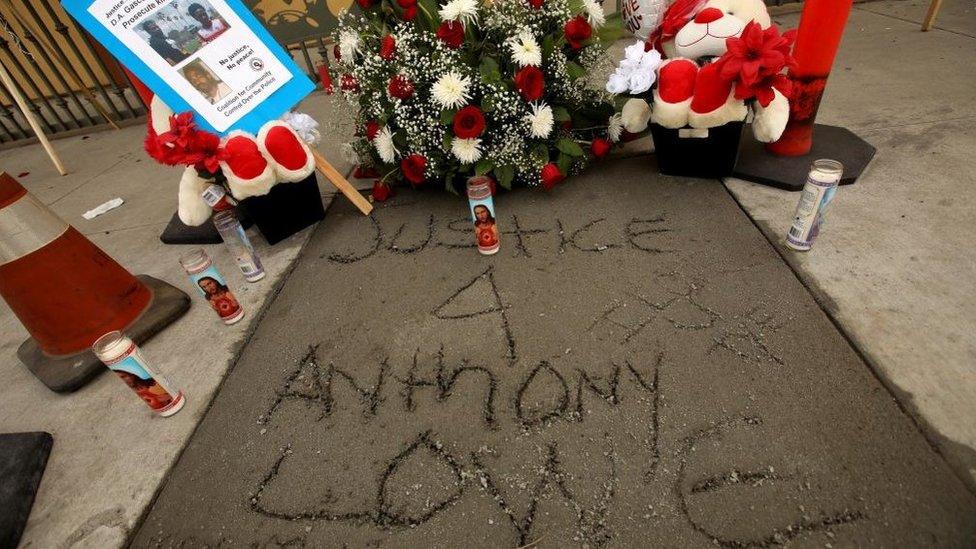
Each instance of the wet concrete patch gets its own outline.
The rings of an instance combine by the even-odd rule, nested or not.
[[[503,250],[490,258],[478,256],[463,200],[448,195],[405,192],[365,219],[344,202],[334,205],[213,404],[133,542],[135,547],[328,546],[703,546],[843,545],[966,546],[976,543],[976,502],[718,182],[657,177],[647,157],[608,163],[550,193],[520,191],[496,199]]]

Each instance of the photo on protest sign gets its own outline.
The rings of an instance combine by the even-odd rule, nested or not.
[[[314,85],[240,0],[62,0],[64,6],[81,24],[130,70],[177,112],[193,110],[202,129],[224,133],[237,129],[255,132],[265,122],[280,116],[314,89]]]
[[[215,104],[233,92],[230,86],[217,77],[214,72],[202,60],[196,59],[184,65],[181,71],[185,79],[201,94],[212,104]]]
[[[143,21],[136,29],[136,33],[144,39],[155,52],[172,66],[178,65],[229,29],[228,23],[206,0],[190,1],[173,0]]]

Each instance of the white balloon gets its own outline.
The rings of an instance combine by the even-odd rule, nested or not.
[[[669,3],[669,0],[622,0],[622,15],[626,28],[642,40],[646,40],[649,34],[658,26]]]

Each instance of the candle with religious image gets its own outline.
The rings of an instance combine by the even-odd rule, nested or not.
[[[185,404],[184,394],[162,375],[153,369],[145,359],[137,345],[128,337],[116,330],[97,339],[92,346],[93,353],[143,400],[155,413],[163,417],[168,417],[177,413]]]
[[[180,262],[189,276],[194,285],[226,325],[234,324],[243,318],[244,310],[226,283],[224,278],[214,265],[204,250],[196,249],[181,257]]]
[[[497,226],[492,194],[495,182],[488,176],[475,176],[468,179],[467,184],[467,193],[469,200],[469,206],[474,224],[477,244],[479,252],[484,255],[496,254],[500,247],[499,234]]]

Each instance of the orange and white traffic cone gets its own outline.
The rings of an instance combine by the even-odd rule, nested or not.
[[[135,277],[34,197],[7,173],[0,173],[0,295],[32,336],[18,348],[19,359],[49,388],[58,392],[73,391],[105,369],[90,350],[91,345],[102,335],[115,330],[123,331],[138,343],[147,339],[181,316],[189,307],[189,297],[177,288],[148,276]]]

